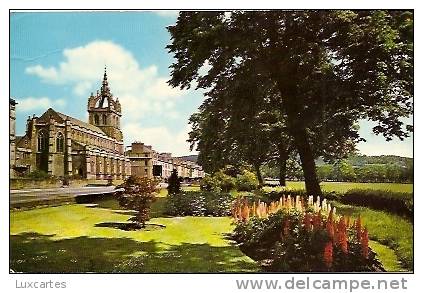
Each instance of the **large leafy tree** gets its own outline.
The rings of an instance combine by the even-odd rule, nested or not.
[[[257,81],[250,72],[240,72],[231,79],[222,80],[215,88],[206,93],[206,99],[200,108],[198,113],[193,114],[190,119],[192,129],[189,140],[192,148],[196,146],[199,151],[199,160],[208,172],[213,172],[228,164],[238,166],[247,164],[253,167],[257,175],[260,184],[264,183],[259,169],[262,164],[274,158],[277,154],[275,143],[282,146],[279,131],[275,126],[279,121],[271,111],[271,96],[268,89]],[[217,162],[214,158],[220,158]]]
[[[318,149],[312,139],[324,135],[334,141],[340,138],[350,137],[352,142],[360,138],[354,125],[360,119],[369,119],[378,123],[373,132],[384,135],[388,140],[395,136],[403,139],[412,130],[411,126],[404,127],[401,118],[412,114],[413,76],[412,14],[405,11],[261,11],[253,12],[235,11],[230,13],[218,12],[181,12],[175,25],[168,28],[172,36],[172,43],[167,47],[177,60],[172,66],[171,85],[188,89],[195,80],[198,88],[211,89],[217,88],[223,81],[238,75],[241,68],[248,68],[256,76],[270,81],[278,91],[280,110],[286,118],[286,128],[300,157],[308,194],[321,194],[314,161]],[[200,70],[207,61],[211,68],[206,75],[201,75]],[[329,143],[327,148],[318,148],[328,151],[336,143]]]

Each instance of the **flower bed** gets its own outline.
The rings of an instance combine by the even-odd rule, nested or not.
[[[232,237],[239,243],[242,250],[252,258],[262,263],[264,269],[268,271],[299,272],[323,271],[330,272],[384,271],[384,270],[376,255],[368,246],[369,235],[360,218],[353,219],[335,214],[337,210],[324,200],[313,201],[313,197],[309,197],[305,203],[299,195],[294,198],[287,196],[282,196],[279,201],[274,201],[269,204],[262,202],[251,202],[243,198],[237,199],[232,208],[232,214],[237,224]]]

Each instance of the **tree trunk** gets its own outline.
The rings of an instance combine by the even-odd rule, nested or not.
[[[281,186],[286,186],[286,166],[289,153],[288,152],[286,149],[284,144],[282,143],[281,142],[278,146],[279,160],[278,164],[279,166],[279,181]]]
[[[254,167],[256,172],[257,178],[259,182],[259,186],[263,186],[263,182],[264,184],[260,169],[260,164],[254,164]]]
[[[290,70],[289,69],[284,73],[287,75],[281,75],[279,71],[275,70],[273,74],[276,78],[279,90],[281,94],[285,98],[282,104],[282,110],[287,114],[287,125],[290,132],[294,139],[294,144],[300,156],[302,168],[303,170],[307,194],[315,196],[321,196],[321,191],[317,176],[316,168],[314,160],[314,156],[307,136],[306,128],[303,124],[303,119],[301,116],[303,105],[301,100],[297,95],[297,84],[294,78],[297,74],[297,69],[295,66]],[[286,77],[292,77],[287,79]]]
[[[294,137],[295,144],[300,156],[302,168],[304,173],[305,183],[307,194],[315,196],[321,196],[321,189],[317,177],[316,167],[313,154],[307,136],[306,129],[296,129]]]

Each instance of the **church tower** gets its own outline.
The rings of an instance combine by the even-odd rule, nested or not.
[[[114,99],[108,84],[106,68],[105,69],[102,84],[100,91],[97,91],[96,96],[92,93],[88,100],[89,123],[98,127],[104,131],[108,136],[116,139],[119,141],[123,141],[123,135],[120,127],[121,111],[121,105],[118,98]]]

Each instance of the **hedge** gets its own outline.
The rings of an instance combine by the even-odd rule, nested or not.
[[[340,198],[340,202],[347,204],[367,207],[379,210],[382,210],[412,219],[413,219],[414,215],[413,200],[413,194],[407,193],[396,192],[376,190],[366,189],[353,189],[348,191]]]

